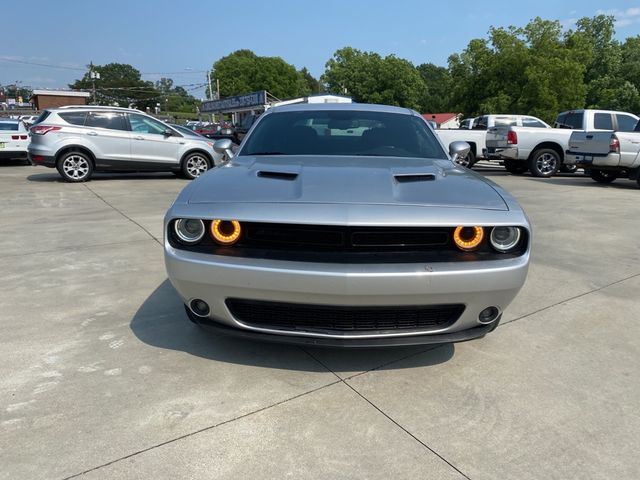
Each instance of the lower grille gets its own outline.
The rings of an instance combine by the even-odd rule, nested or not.
[[[229,298],[225,302],[233,316],[241,322],[249,326],[279,330],[299,331],[323,333],[393,332],[398,331],[425,331],[442,329],[452,325],[458,319],[465,309],[464,305],[460,304],[417,306],[351,307],[302,304],[261,301]]]

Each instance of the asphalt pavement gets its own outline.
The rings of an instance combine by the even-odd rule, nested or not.
[[[505,314],[499,329],[482,339],[451,345],[359,350],[307,348],[259,343],[217,336],[202,331],[187,320],[180,300],[165,276],[161,242],[163,214],[187,182],[166,174],[99,175],[87,184],[67,184],[52,170],[15,163],[0,167],[0,479],[230,478],[509,479],[639,479],[640,417],[637,407],[640,396],[640,222],[638,214],[640,191],[634,182],[622,179],[604,187],[581,175],[565,175],[546,180],[510,175],[495,167],[480,168],[480,172],[508,189],[524,206],[534,227],[532,264],[526,285]]]

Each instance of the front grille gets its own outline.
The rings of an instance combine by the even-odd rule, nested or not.
[[[413,306],[350,307],[274,302],[228,298],[226,304],[235,319],[249,326],[279,330],[324,333],[358,333],[437,330],[453,325],[466,308],[461,304]]]
[[[441,262],[491,260],[514,258],[525,253],[528,242],[527,231],[523,231],[519,250],[507,254],[499,253],[491,248],[488,241],[489,231],[485,230],[485,239],[475,252],[460,251],[453,242],[454,227],[398,227],[283,224],[241,221],[242,232],[238,242],[231,246],[218,245],[208,233],[197,245],[184,245],[179,242],[172,227],[168,229],[168,240],[174,248],[202,253],[242,258],[256,258],[274,260],[326,263],[375,264],[388,263],[418,263],[427,264]],[[205,219],[205,229],[209,232],[211,222]]]

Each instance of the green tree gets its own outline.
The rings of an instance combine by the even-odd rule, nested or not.
[[[154,107],[160,98],[160,94],[152,82],[142,80],[140,72],[131,65],[116,63],[112,63],[104,65],[93,65],[92,70],[100,74],[100,79],[95,80],[96,92],[96,100],[97,104],[127,106],[132,104],[139,108]],[[69,85],[70,88],[78,90],[92,91],[93,81],[88,70],[82,78]]]
[[[299,96],[310,91],[302,91],[307,88],[295,67],[289,64],[279,57],[266,57],[258,56],[250,50],[238,50],[220,59],[213,64],[212,74],[220,83],[220,91],[221,97],[237,95],[261,90],[265,90],[274,96],[281,99]]]
[[[451,76],[448,69],[429,63],[418,65],[417,69],[425,85],[424,93],[421,102],[421,112],[443,112],[450,111],[452,106],[451,92],[452,82]]]
[[[420,109],[426,87],[423,79],[413,64],[406,60],[392,55],[383,58],[375,52],[363,52],[350,47],[346,47],[336,51],[333,56],[327,63],[322,79],[327,91],[339,94],[346,94],[351,96],[355,101],[365,103],[377,103],[402,106],[415,109]]]
[[[298,72],[299,76],[299,81],[301,82],[300,91],[301,93],[306,95],[315,94],[321,93],[322,89],[321,83],[310,73],[306,67],[304,67]]]
[[[173,80],[169,78],[162,78],[154,84],[160,95],[160,99],[159,102],[164,110],[170,112],[195,112],[196,108],[200,102],[192,96],[181,86],[174,86]]]

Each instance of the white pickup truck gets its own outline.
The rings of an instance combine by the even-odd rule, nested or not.
[[[592,179],[600,183],[610,183],[620,177],[627,177],[632,180],[636,180],[640,188],[640,121],[632,132],[617,131],[612,133],[601,131],[573,132],[569,141],[569,148],[566,154],[566,163],[573,164],[583,167],[588,171]]]
[[[506,127],[495,127],[487,131],[486,143],[487,147],[486,155],[503,159],[505,167],[510,173],[519,174],[529,170],[534,177],[552,177],[560,168],[564,171],[575,171],[577,166],[566,162],[565,153],[569,147],[569,140],[573,130],[590,131],[633,131],[638,121],[638,117],[630,113],[613,111],[581,109],[564,112],[558,115],[554,124],[554,128]]]
[[[478,116],[467,123],[472,128],[466,127],[455,129],[435,129],[436,133],[446,147],[451,143],[455,141],[466,141],[471,147],[468,155],[464,158],[458,160],[457,162],[465,167],[470,168],[480,159],[490,159],[486,154],[486,144],[487,130],[495,127],[502,126],[506,127],[513,126],[527,126],[541,128],[550,128],[548,125],[538,118],[526,115],[494,114]]]

